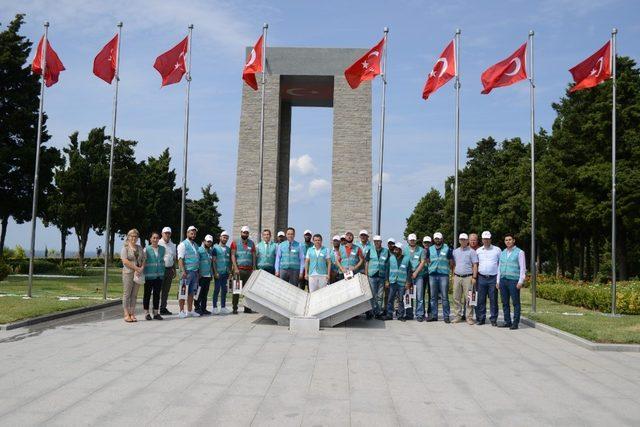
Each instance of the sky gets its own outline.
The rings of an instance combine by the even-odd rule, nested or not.
[[[91,128],[111,125],[113,88],[91,74],[93,57],[115,35],[117,22],[123,21],[117,137],[139,140],[136,155],[140,161],[169,147],[179,186],[181,182],[185,83],[160,88],[160,77],[152,67],[155,58],[186,36],[188,24],[193,23],[191,104],[188,183],[191,197],[199,197],[201,188],[210,182],[220,198],[221,227],[232,228],[242,83],[241,76],[246,46],[253,45],[261,33],[263,22],[269,23],[269,46],[298,47],[347,47],[370,48],[378,42],[385,26],[389,26],[382,223],[382,237],[401,237],[414,206],[432,186],[443,192],[444,179],[454,173],[454,89],[452,81],[425,101],[420,98],[424,82],[439,55],[460,27],[461,125],[461,167],[467,150],[483,137],[492,136],[499,140],[516,137],[529,141],[529,84],[525,81],[481,95],[481,71],[509,55],[526,40],[529,30],[535,30],[536,128],[550,129],[555,116],[550,104],[561,99],[571,78],[567,70],[596,51],[609,39],[612,27],[618,27],[618,54],[640,59],[640,2],[632,0],[604,0],[420,1],[416,0],[376,1],[258,1],[184,0],[178,3],[150,0],[55,0],[6,0],[0,3],[0,23],[5,26],[18,12],[27,14],[22,33],[34,41],[42,35],[44,19],[50,21],[49,40],[68,70],[61,74],[59,83],[46,90],[45,101],[51,145],[62,148],[75,130],[85,137]],[[291,144],[290,224],[300,230],[309,229],[328,235],[330,218],[332,109],[299,107],[293,109]],[[373,114],[372,135],[374,199],[376,193],[381,101],[381,80],[373,81]],[[9,222],[6,245],[28,247],[30,225]],[[36,249],[60,249],[58,230],[37,225]],[[104,242],[104,238],[90,234],[88,252]],[[78,249],[74,234],[67,241],[71,254]]]

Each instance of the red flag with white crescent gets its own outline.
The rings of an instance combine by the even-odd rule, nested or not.
[[[384,37],[380,42],[344,71],[346,80],[352,89],[356,89],[362,82],[371,80],[381,73],[381,59],[384,47]]]
[[[527,78],[526,65],[526,52],[527,44],[525,41],[515,52],[505,59],[490,67],[481,74],[481,81],[484,88],[481,94],[488,94],[493,88],[508,86]]]
[[[604,46],[588,58],[575,66],[569,70],[573,77],[575,84],[569,91],[572,92],[593,87],[610,78],[612,73],[611,66],[611,43],[609,40]]]
[[[246,63],[243,70],[242,78],[249,86],[255,90],[259,89],[258,88],[258,84],[256,78],[256,73],[259,73],[263,71],[263,36],[260,37],[254,46]]]
[[[94,59],[93,72],[96,76],[108,83],[111,84],[116,72],[118,52],[118,34],[116,34],[103,48]]]
[[[44,72],[45,84],[48,88],[49,87],[58,82],[59,76],[60,73],[66,69],[57,54],[50,45],[49,40],[46,41],[46,68]],[[35,74],[42,75],[42,46],[44,38],[43,35],[38,44],[36,54],[32,63],[32,72]]]
[[[154,63],[154,68],[159,72],[162,77],[162,83],[161,87],[180,82],[187,69],[186,62],[186,58],[188,51],[189,37],[187,36],[179,43],[171,49],[157,57]]]
[[[433,93],[455,76],[457,65],[455,61],[455,45],[453,39],[443,51],[433,67],[427,78],[423,91],[422,98],[426,100]]]

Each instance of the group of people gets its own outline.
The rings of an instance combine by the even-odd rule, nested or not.
[[[136,322],[135,307],[139,286],[144,285],[143,306],[146,320],[162,320],[162,315],[172,315],[167,308],[167,300],[173,280],[180,271],[180,284],[184,291],[179,297],[179,318],[226,313],[226,294],[231,278],[245,284],[255,269],[267,271],[293,286],[312,292],[360,273],[367,277],[372,291],[371,310],[366,313],[367,319],[397,320],[437,321],[441,300],[443,320],[448,323],[486,324],[486,299],[490,302],[489,319],[491,325],[518,329],[520,317],[520,292],[526,275],[525,254],[516,244],[513,234],[504,235],[504,251],[492,244],[492,234],[485,230],[481,235],[481,245],[477,234],[459,234],[459,248],[452,249],[445,243],[441,232],[424,237],[420,246],[415,234],[409,234],[405,245],[389,237],[385,248],[380,236],[369,237],[367,230],[361,230],[356,243],[352,231],[333,236],[331,246],[324,246],[322,236],[305,229],[303,242],[295,240],[296,230],[291,227],[277,233],[275,242],[269,229],[263,230],[258,245],[249,238],[250,230],[248,226],[240,228],[240,237],[229,244],[229,234],[224,230],[215,245],[213,236],[207,234],[199,246],[196,242],[197,228],[191,225],[187,230],[185,239],[176,246],[171,239],[171,228],[165,227],[161,233],[154,232],[149,238],[150,244],[143,249],[138,243],[139,233],[134,229],[129,231],[121,255],[123,266],[123,305],[125,322]],[[498,326],[498,291],[502,299],[504,323]],[[240,294],[232,293],[232,313],[237,315]],[[448,291],[452,276],[454,315],[452,321]],[[208,296],[212,280],[214,284],[212,310],[208,311]],[[514,309],[512,318],[510,302]],[[244,312],[251,313],[246,306]]]

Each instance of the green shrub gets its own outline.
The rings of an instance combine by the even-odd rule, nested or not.
[[[83,268],[76,266],[74,267],[67,267],[62,269],[61,274],[65,275],[74,276],[83,276],[87,275],[87,271]]]
[[[34,259],[34,274],[58,274],[60,270],[58,263],[53,263],[43,259]],[[14,274],[28,274],[29,270],[29,259],[11,259],[7,261],[7,263],[11,269]]]
[[[5,263],[1,260],[0,261],[0,281],[1,281],[5,280],[7,276],[11,273],[11,267],[10,267]]]

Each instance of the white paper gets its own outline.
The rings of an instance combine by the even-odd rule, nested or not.
[[[201,291],[201,287],[202,286],[198,285],[196,294],[195,294],[194,298],[196,301],[199,297]]]
[[[476,306],[477,304],[477,292],[473,291],[474,290],[469,290],[467,295],[468,301],[469,306]]]
[[[412,286],[411,289],[411,294],[410,292],[411,299],[415,300],[416,298],[416,286]]]
[[[178,300],[185,300],[187,299],[188,291],[188,287],[184,278],[180,282]]]
[[[242,288],[242,280],[236,279],[238,280],[233,280],[233,294],[241,294]]]
[[[347,270],[344,274],[344,278],[347,280],[352,279],[354,276],[353,271],[349,270]]]
[[[403,300],[404,300],[404,308],[407,309],[412,308],[411,299],[411,293],[407,292],[405,292]]]

